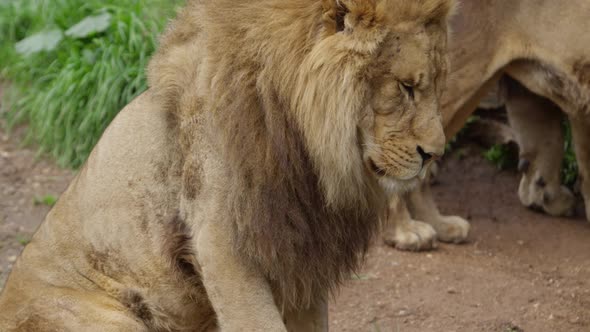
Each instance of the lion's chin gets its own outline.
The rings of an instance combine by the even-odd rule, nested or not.
[[[368,170],[372,173],[381,188],[388,197],[399,194],[402,194],[412,190],[423,180],[427,172],[427,167],[423,167],[413,173],[407,174],[403,177],[396,177],[389,175],[386,170],[379,168],[371,158],[367,158],[365,162]]]
[[[402,179],[404,180],[397,179],[387,176],[382,176],[384,177],[379,177],[378,182],[380,186],[384,191],[388,197],[395,195],[402,194],[412,190],[417,187],[420,182],[420,178],[418,176],[408,179]]]

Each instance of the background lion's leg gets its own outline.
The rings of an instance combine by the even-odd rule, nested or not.
[[[443,242],[460,243],[466,240],[470,227],[469,223],[464,219],[458,216],[445,216],[441,215],[430,190],[430,182],[427,180],[423,180],[420,186],[406,195],[406,200],[409,212],[414,219],[422,220],[432,226],[436,232],[437,239]]]
[[[582,193],[584,197],[586,213],[586,217],[590,222],[590,115],[586,114],[583,114],[579,116],[570,116],[570,120],[575,152],[578,165],[581,188]]]
[[[505,79],[507,96],[506,107],[510,123],[516,135],[520,151],[519,170],[523,173],[518,192],[521,203],[525,206],[540,209],[553,216],[572,215],[574,207],[574,197],[570,190],[561,185],[560,173],[562,161],[564,154],[564,135],[562,126],[563,114],[560,108],[548,100],[532,93],[512,79]]]
[[[421,221],[413,220],[407,208],[405,199],[395,194],[390,201],[389,206],[389,211],[386,223],[384,226],[383,238],[386,243],[401,250],[412,250],[414,251],[431,249],[435,247],[436,233],[432,226]]]
[[[305,310],[293,311],[286,314],[285,319],[288,332],[317,332],[328,331],[329,324],[328,319],[328,305],[326,300],[322,300],[315,304],[314,304],[309,308]]]
[[[202,227],[198,234],[195,246],[203,278],[203,282],[212,305],[217,315],[221,331],[286,331],[281,315],[274,301],[270,286],[262,274],[255,268],[249,265],[236,255],[231,240],[231,232],[223,223],[211,222]]]

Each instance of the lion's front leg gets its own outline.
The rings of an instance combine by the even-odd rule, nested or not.
[[[586,114],[582,114],[578,116],[570,116],[570,121],[576,157],[578,164],[579,174],[581,186],[581,191],[584,197],[586,213],[586,217],[590,222],[590,116]]]
[[[395,196],[390,199],[388,218],[383,236],[384,242],[399,249],[415,251],[433,249],[436,245],[436,233],[432,226],[426,223],[412,219],[408,210],[404,198]]]
[[[518,192],[519,199],[524,206],[540,209],[553,216],[572,215],[575,201],[572,192],[561,184],[560,172],[564,151],[564,137],[562,126],[563,112],[555,105],[549,101],[530,92],[513,80],[507,80],[507,94],[506,107],[511,127],[513,128],[519,145],[520,155],[519,170],[523,173]]]
[[[412,218],[424,221],[432,226],[436,232],[437,239],[443,242],[458,243],[464,242],[467,238],[470,228],[470,224],[464,219],[458,216],[443,216],[440,212],[430,190],[430,185],[429,181],[422,181],[420,186],[406,195],[406,202]]]
[[[285,319],[288,332],[324,332],[328,331],[328,304],[326,299],[323,297],[308,308],[301,310],[293,311],[286,314]]]
[[[197,257],[202,270],[203,282],[212,305],[217,315],[220,331],[286,331],[280,312],[276,305],[269,285],[261,272],[243,260],[234,252],[231,240],[231,233],[227,226],[222,223],[211,223],[202,226],[196,238]]]

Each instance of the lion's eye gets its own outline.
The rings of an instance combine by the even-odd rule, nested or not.
[[[406,93],[410,99],[414,100],[414,95],[415,97],[414,91],[414,87],[408,83],[400,82],[400,87],[402,90],[402,91]]]

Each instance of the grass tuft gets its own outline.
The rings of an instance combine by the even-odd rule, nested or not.
[[[33,204],[36,205],[43,205],[50,206],[50,207],[54,206],[57,201],[57,197],[56,197],[52,195],[44,195],[46,196],[39,197],[35,197],[33,200]]]
[[[30,237],[19,234],[17,236],[16,234],[16,239],[19,244],[24,247],[25,246],[30,242]]]
[[[9,82],[3,103],[3,114],[9,127],[24,123],[29,124],[25,142],[38,144],[41,152],[53,155],[61,166],[76,168],[82,165],[104,130],[121,108],[146,89],[145,67],[156,46],[157,37],[169,17],[173,16],[174,10],[182,1],[178,0],[34,0],[12,1],[0,0],[0,59],[0,75]],[[55,44],[58,34],[62,34],[60,41]]]
[[[496,144],[483,153],[484,158],[496,166],[499,170],[516,169],[518,162],[518,158],[516,152],[509,145],[505,144]]]
[[[565,151],[564,158],[562,164],[562,173],[561,175],[563,184],[571,188],[573,188],[578,178],[578,166],[576,158],[574,151],[571,130],[571,128],[568,121],[564,121],[563,125],[565,133]]]

